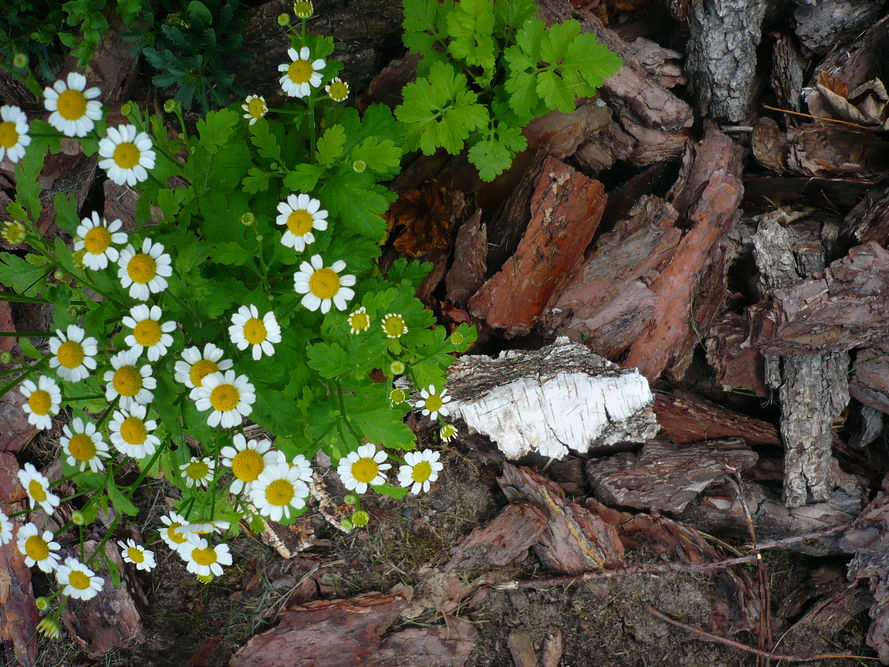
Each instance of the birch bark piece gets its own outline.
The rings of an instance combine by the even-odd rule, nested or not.
[[[448,405],[453,415],[463,420],[471,431],[483,434],[495,442],[508,459],[515,459],[532,452],[554,458],[563,458],[570,448],[583,453],[592,447],[610,446],[622,442],[642,442],[654,436],[659,429],[652,410],[653,397],[646,379],[634,369],[624,369],[561,336],[551,345],[536,351],[509,350],[494,358],[483,355],[466,355],[457,360],[449,371],[448,390],[453,399]]]

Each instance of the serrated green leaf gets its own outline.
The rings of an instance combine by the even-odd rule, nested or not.
[[[494,5],[495,27],[495,34],[502,37],[512,34],[519,30],[526,20],[535,17],[537,9],[536,5],[533,0],[495,0]]]
[[[314,190],[320,177],[324,174],[325,169],[319,165],[304,163],[296,166],[295,169],[288,173],[284,180],[285,187],[292,191],[308,193]]]
[[[123,494],[112,481],[106,488],[110,500],[113,506],[117,511],[129,516],[137,516],[138,510],[134,504],[128,499]]]
[[[211,111],[204,118],[197,121],[197,128],[200,135],[200,142],[202,146],[208,153],[213,154],[225,145],[239,121],[239,115],[231,109],[224,109],[217,111]]]
[[[248,169],[248,175],[242,179],[242,185],[246,193],[250,194],[254,194],[268,190],[273,174],[254,167]]]
[[[333,176],[325,181],[317,195],[341,229],[367,238],[377,243],[383,242],[386,232],[386,222],[381,216],[386,211],[396,195],[384,187],[376,184],[371,176],[365,173],[357,174],[350,169]]]
[[[0,283],[23,295],[32,296],[36,293],[35,284],[48,272],[44,266],[35,266],[24,259],[10,253],[0,254]]]
[[[359,145],[354,148],[350,157],[353,161],[362,160],[370,170],[380,174],[395,174],[399,166],[402,153],[401,149],[390,139],[381,139],[375,136],[371,136],[364,139]]]
[[[462,0],[447,14],[447,28],[451,39],[448,45],[449,52],[456,58],[461,59],[471,66],[479,66],[486,72],[492,72],[495,62],[495,43],[493,38],[494,18],[494,9],[492,0]]]
[[[527,142],[520,128],[499,124],[495,131],[473,145],[468,152],[469,161],[476,167],[482,180],[491,181],[498,175],[510,167],[517,152],[524,150],[527,146]]]
[[[327,128],[324,133],[317,141],[316,154],[316,158],[319,164],[326,166],[330,166],[343,154],[345,146],[346,138],[345,130],[342,126],[337,124]]]
[[[334,343],[320,342],[309,346],[307,353],[307,362],[309,367],[316,371],[324,378],[332,379],[350,372],[355,366],[353,361],[343,348],[339,345]]]
[[[404,0],[403,39],[404,46],[415,53],[424,54],[432,52],[436,43],[444,41],[446,17],[454,7],[453,0],[446,0],[442,3],[437,0]]]
[[[276,138],[271,132],[269,123],[262,120],[249,127],[250,137],[251,143],[258,148],[259,155],[264,158],[281,161],[281,149]]]

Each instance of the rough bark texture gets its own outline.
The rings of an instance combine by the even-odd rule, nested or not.
[[[728,313],[708,329],[705,343],[707,361],[716,372],[716,380],[724,390],[729,391],[738,388],[749,391],[760,397],[767,397],[770,391],[765,382],[765,361],[762,355],[752,344],[749,339],[749,328],[745,316],[735,313]]]
[[[626,441],[640,442],[652,437],[658,429],[651,407],[653,399],[646,380],[634,370],[622,369],[579,345],[560,337],[554,344],[535,351],[508,350],[495,359],[484,355],[460,357],[449,369],[448,389],[454,400],[449,403],[452,414],[464,420],[471,431],[486,434],[511,460],[533,451],[548,457],[560,458],[566,456],[569,447],[581,452],[595,446],[607,446]]]
[[[761,25],[767,3],[763,0],[714,0],[692,4],[686,71],[696,99],[696,106],[701,114],[717,120],[736,122],[744,120],[751,102],[756,66],[756,50],[761,38]]]
[[[413,627],[388,635],[364,664],[381,667],[413,667],[420,665],[427,667],[460,667],[465,664],[474,648],[478,633],[473,624],[468,621],[454,617],[445,617],[446,624],[423,628]]]
[[[855,0],[820,0],[816,3],[799,6],[794,10],[794,18],[796,22],[796,35],[805,47],[817,53],[826,53],[834,46],[852,38],[869,26],[881,15],[885,0],[878,0],[863,3]]]
[[[884,413],[889,414],[889,342],[870,348],[866,348],[858,351],[855,358],[854,368],[849,387],[851,396],[866,406]]]
[[[655,397],[654,409],[658,421],[667,437],[676,443],[689,443],[725,437],[739,437],[749,444],[760,444],[781,445],[777,427],[767,422],[734,412],[693,393],[681,390],[675,390],[668,393],[656,392]]]
[[[598,226],[607,199],[601,183],[588,178],[572,168],[552,158],[547,158],[538,169],[529,173],[533,186],[522,191],[530,190],[530,199],[509,208],[517,216],[504,218],[510,228],[523,229],[530,213],[530,221],[515,252],[503,265],[499,272],[489,279],[469,301],[470,312],[495,327],[502,328],[507,336],[526,334],[536,322],[548,300],[565,276],[575,269]]]
[[[457,572],[468,569],[478,571],[483,571],[492,567],[502,567],[525,559],[530,548],[539,541],[547,526],[547,520],[543,513],[532,505],[524,503],[508,504],[496,518],[486,524],[477,527],[451,549],[449,562],[445,565],[444,572]]]
[[[742,471],[750,469],[757,462],[757,455],[739,439],[722,440],[691,445],[678,445],[664,441],[653,441],[646,443],[638,454],[626,452],[588,462],[587,471],[591,486],[597,499],[604,503],[659,512],[680,512],[704,489],[725,474],[725,465]]]
[[[791,110],[799,111],[801,104],[801,93],[804,81],[805,62],[799,53],[792,39],[788,35],[776,34],[772,50],[772,67],[769,80],[777,99],[778,105]]]
[[[614,527],[579,505],[567,501],[564,494],[556,484],[528,468],[513,466],[507,463],[503,468],[503,475],[497,479],[501,489],[510,502],[525,502],[535,506],[547,519],[547,528],[533,549],[545,568],[566,574],[574,574],[616,566],[622,563],[624,554],[620,540]]]
[[[482,212],[479,208],[472,216],[462,224],[457,233],[453,251],[453,262],[446,275],[445,282],[448,300],[460,307],[465,307],[469,299],[484,284],[486,273],[487,249],[487,228],[482,219]]]
[[[858,243],[871,241],[884,246],[889,239],[889,188],[885,182],[879,187],[870,188],[843,220],[843,233]]]

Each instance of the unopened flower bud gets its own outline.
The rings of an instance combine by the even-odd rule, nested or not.
[[[461,345],[464,341],[464,337],[459,331],[454,331],[451,335],[450,339],[453,345]]]
[[[277,21],[280,26],[285,27],[290,24],[290,16],[286,13],[278,14]]]
[[[351,521],[355,527],[362,527],[366,526],[369,522],[370,517],[367,512],[362,510],[358,510],[352,514]]]
[[[163,106],[163,110],[167,113],[175,113],[180,106],[179,102],[173,99],[169,99],[164,102]]]
[[[305,0],[301,1],[297,0],[293,5],[294,14],[299,18],[304,20],[310,18],[313,14],[314,8],[312,2]]]
[[[357,173],[362,173],[366,170],[366,166],[367,166],[365,161],[358,159],[360,160],[355,160],[352,164],[353,171]]]
[[[133,105],[129,102],[122,104],[120,109],[121,115],[128,116],[133,110]]]
[[[391,362],[389,367],[390,371],[393,375],[399,375],[405,373],[405,364],[398,360],[396,360]]]
[[[19,69],[23,69],[27,67],[29,61],[28,56],[24,53],[16,53],[13,57],[13,66]]]
[[[87,525],[88,521],[84,513],[76,509],[71,516],[71,520],[74,525],[81,526]]]
[[[351,531],[354,527],[354,525],[350,518],[345,518],[341,520],[341,526],[346,530]]]
[[[351,506],[356,506],[359,502],[359,496],[353,493],[349,493],[344,496],[344,503]]]
[[[395,405],[405,402],[406,398],[406,394],[404,390],[399,388],[391,390],[389,397],[390,402]]]
[[[211,583],[214,579],[214,577],[211,573],[211,575],[197,575],[197,580],[203,584],[207,584]]]
[[[41,619],[37,626],[37,631],[49,639],[57,639],[60,635],[61,630],[58,621],[50,617]]]
[[[239,220],[242,225],[247,226],[252,226],[256,224],[256,218],[251,212],[247,212],[240,216]]]
[[[55,280],[60,281],[64,279],[65,275],[64,271],[60,269],[56,269],[53,273],[53,276]]]
[[[8,364],[12,363],[13,359],[13,355],[8,351],[2,351],[0,354],[0,364],[8,365]]]
[[[45,611],[49,608],[50,604],[49,599],[43,596],[40,596],[35,599],[35,605],[39,611]]]

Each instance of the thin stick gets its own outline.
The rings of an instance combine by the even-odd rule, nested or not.
[[[799,112],[767,105],[761,105],[765,108],[771,110],[789,114],[801,116],[817,120],[847,125],[861,129],[872,131],[876,131],[880,128],[871,127],[848,121],[826,117],[813,115],[807,113]]]
[[[811,656],[799,656],[779,654],[763,651],[705,631],[693,626],[675,620],[652,607],[646,605],[645,610],[659,619],[684,630],[706,641],[710,641],[743,651],[771,660],[793,662],[799,663],[830,659],[853,659],[879,661],[877,657],[860,656],[847,654],[819,654]]]

